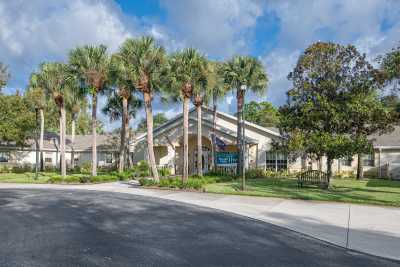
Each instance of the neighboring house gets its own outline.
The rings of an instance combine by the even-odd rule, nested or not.
[[[28,140],[25,146],[21,147],[14,144],[10,144],[0,143],[0,165],[16,166],[29,165],[33,166],[36,162],[36,144],[34,140]],[[66,156],[67,166],[71,165],[72,154],[74,155],[75,165],[79,166],[86,162],[92,162],[92,135],[76,135],[73,146],[71,140],[71,136],[67,135],[66,138]],[[118,137],[110,135],[98,135],[97,140],[98,166],[110,166],[115,164],[116,154],[118,153],[119,141]],[[54,133],[46,133],[44,136],[43,153],[44,163],[45,167],[58,167],[60,163],[59,135]]]
[[[259,168],[275,170],[288,170],[294,172],[306,169],[319,169],[318,162],[309,158],[290,160],[286,154],[272,151],[272,144],[283,139],[278,129],[271,127],[264,127],[245,121],[246,151],[245,164],[247,168]],[[215,161],[217,168],[231,169],[235,171],[237,160],[237,151],[236,140],[237,120],[234,116],[221,112],[217,112],[216,135],[218,143],[215,160],[211,152],[212,128],[213,111],[207,107],[202,107],[202,138],[203,172],[208,172]],[[394,132],[379,136],[371,136],[371,140],[374,140],[374,153],[370,154],[363,157],[365,176],[400,178],[400,128],[396,128]],[[162,125],[154,129],[154,150],[157,165],[170,168],[173,174],[182,174],[183,156],[182,134],[183,130],[183,115],[180,114]],[[194,107],[189,113],[189,174],[196,174],[197,146],[197,117]],[[142,159],[147,161],[146,133],[143,133],[133,140],[130,149],[134,164]],[[335,174],[340,173],[350,175],[355,174],[357,167],[357,157],[353,157],[334,161],[333,168]],[[326,171],[326,160],[322,159],[320,163],[321,169]]]

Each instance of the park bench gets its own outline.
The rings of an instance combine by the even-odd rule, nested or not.
[[[317,185],[323,188],[328,188],[328,177],[327,173],[321,171],[315,170],[309,170],[299,174],[297,177],[298,181],[298,187],[303,187],[303,185]]]

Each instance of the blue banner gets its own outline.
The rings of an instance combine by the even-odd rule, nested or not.
[[[216,152],[216,162],[217,166],[233,166],[237,164],[238,162],[238,154],[235,152]]]

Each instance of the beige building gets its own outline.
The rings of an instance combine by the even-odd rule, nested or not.
[[[32,140],[28,140],[26,146],[16,146],[12,144],[0,143],[0,166],[34,166],[36,162],[36,143]],[[72,155],[74,158],[75,166],[79,166],[84,163],[92,161],[92,135],[75,135],[74,145],[72,146],[71,136],[67,135],[66,138],[66,155],[67,167],[71,166]],[[110,166],[114,164],[118,151],[119,141],[118,137],[110,135],[98,135],[97,140],[98,166]],[[59,166],[60,162],[59,135],[54,133],[46,133],[44,136],[43,150],[44,166],[48,168],[54,168]]]
[[[308,158],[290,160],[285,154],[272,151],[272,142],[281,140],[279,129],[261,126],[245,121],[246,151],[245,163],[247,168],[259,168],[275,170],[286,170],[293,172],[311,168],[326,170],[326,160],[322,159],[320,163]],[[217,145],[216,157],[214,160],[211,151],[213,111],[207,107],[202,107],[202,141],[203,173],[210,170],[214,161],[218,168],[233,170],[236,168],[237,151],[236,140],[236,117],[222,112],[217,112],[216,131],[216,136],[220,145]],[[365,176],[400,178],[400,128],[396,128],[394,132],[389,134],[370,137],[374,140],[374,153],[363,157]],[[154,148],[157,166],[171,168],[172,173],[178,174],[182,173],[183,158],[182,134],[183,130],[183,117],[181,113],[162,125],[154,129]],[[197,146],[197,116],[194,108],[189,111],[189,174],[196,174]],[[143,160],[147,160],[146,133],[137,136],[130,148],[134,163]],[[354,175],[357,167],[357,157],[353,157],[334,161],[333,170],[335,174]]]

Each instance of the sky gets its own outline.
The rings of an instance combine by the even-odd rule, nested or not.
[[[110,53],[117,51],[121,43],[127,38],[132,38],[144,35],[151,35],[170,52],[189,47],[197,48],[211,59],[226,60],[235,55],[249,55],[259,58],[264,65],[269,79],[267,93],[259,97],[249,93],[246,100],[269,101],[278,107],[286,102],[286,92],[291,86],[287,79],[287,75],[293,68],[300,54],[312,43],[318,41],[328,41],[343,44],[353,44],[372,61],[379,55],[400,44],[400,0],[208,0],[29,0],[0,0],[0,61],[9,66],[11,78],[3,92],[12,94],[17,90],[24,90],[31,72],[35,70],[42,61],[66,61],[70,50],[75,47],[87,44],[106,44]],[[156,97],[153,109],[154,113],[162,112],[171,117],[181,112],[181,104],[162,104]],[[221,110],[230,113],[236,111],[234,94],[229,94],[218,103]],[[119,126],[118,122],[110,123],[105,115],[99,114],[108,131]],[[131,122],[133,127],[144,115],[144,111],[140,111],[136,119]],[[106,101],[106,97],[101,97],[99,109]]]

